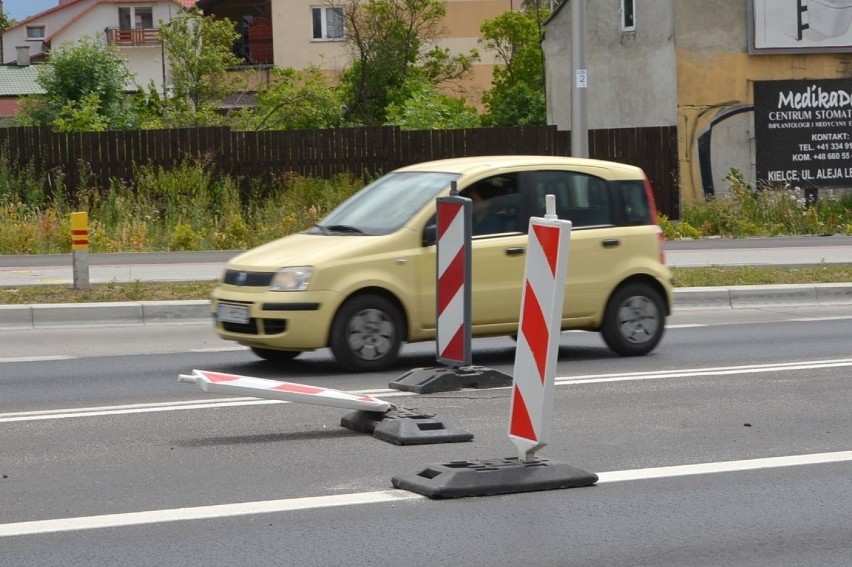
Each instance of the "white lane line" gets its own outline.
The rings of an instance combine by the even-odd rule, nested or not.
[[[607,374],[598,374],[556,377],[556,385],[561,386],[615,382],[715,376],[809,370],[852,366],[852,359],[834,359],[797,362],[721,367]],[[0,423],[49,420],[173,411],[261,405],[292,402],[243,397],[221,399],[193,400],[145,404],[132,404],[128,405],[46,410],[23,412],[0,413]],[[354,394],[369,395],[381,398],[391,398],[415,396],[410,392],[386,389],[370,389],[347,392]]]
[[[396,490],[386,491],[357,493],[338,495],[217,505],[188,508],[168,509],[129,513],[0,524],[0,537],[28,535],[148,524],[180,521],[210,519],[266,513],[275,513],[340,506],[382,503],[424,498],[406,491]]]
[[[677,477],[681,476],[696,475],[778,468],[796,466],[836,463],[852,461],[852,451],[837,452],[764,458],[699,464],[674,466],[600,473],[598,483],[607,483]]]
[[[403,490],[386,490],[373,492],[352,493],[348,494],[205,506],[70,518],[30,521],[0,524],[0,537],[7,537],[130,526],[181,521],[200,520],[259,514],[288,512],[333,507],[383,503],[425,499],[425,497]],[[599,479],[598,484],[677,477],[682,476],[736,472],[786,467],[838,463],[852,461],[852,451],[789,456],[642,469],[598,473]]]
[[[656,379],[733,375],[792,371],[797,370],[808,370],[845,367],[852,366],[852,359],[836,359],[782,363],[703,368],[695,369],[684,369],[630,373],[603,374],[597,375],[580,375],[573,377],[556,377],[556,385],[579,384],[585,384],[620,381],[636,381]]]
[[[74,356],[34,356],[32,357],[1,358],[0,359],[0,364],[7,363],[30,362],[55,361],[62,360],[68,360],[78,358]]]

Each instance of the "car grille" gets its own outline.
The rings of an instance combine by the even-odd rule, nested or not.
[[[246,324],[223,322],[221,323],[224,330],[228,332],[251,335],[257,335],[261,334],[258,328],[258,319],[253,318]],[[264,335],[273,335],[282,333],[287,330],[287,319],[261,319]]]
[[[270,284],[275,274],[271,272],[255,272],[229,269],[225,271],[224,282],[225,284],[250,287],[268,287]]]

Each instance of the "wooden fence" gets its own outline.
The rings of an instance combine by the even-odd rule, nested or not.
[[[286,172],[326,178],[345,172],[371,177],[404,165],[441,158],[496,154],[570,155],[570,133],[548,126],[409,131],[388,126],[318,130],[249,132],[218,127],[128,131],[58,133],[46,128],[0,128],[0,149],[14,166],[31,166],[48,176],[63,175],[67,187],[76,187],[81,175],[88,173],[103,187],[108,187],[111,179],[132,179],[134,166],[141,165],[171,167],[188,159],[200,159],[216,171],[249,181]],[[675,127],[595,130],[589,132],[589,157],[633,164],[644,169],[652,181],[659,210],[672,218],[679,218],[677,135]]]

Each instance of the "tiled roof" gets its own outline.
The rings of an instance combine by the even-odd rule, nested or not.
[[[45,92],[36,82],[38,67],[34,65],[30,65],[21,67],[16,65],[0,65],[0,96],[17,96],[35,94],[41,94]]]
[[[58,4],[31,16],[27,17],[22,20],[17,22],[8,29],[14,29],[22,26],[32,21],[43,17],[49,14],[63,9],[73,4],[84,1],[85,0],[71,0],[63,4]],[[166,0],[179,4],[183,7],[188,9],[196,5],[197,0]],[[129,3],[124,0],[96,0],[94,4],[108,3],[113,3],[117,4],[122,3]],[[138,2],[142,0],[134,0]]]

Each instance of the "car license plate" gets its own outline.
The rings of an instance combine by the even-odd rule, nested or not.
[[[250,322],[248,306],[224,303],[219,303],[217,311],[217,319],[222,322],[242,324],[247,324]]]

